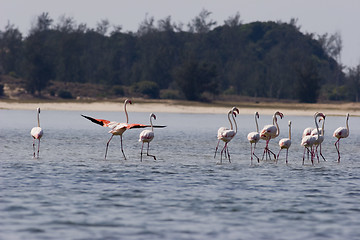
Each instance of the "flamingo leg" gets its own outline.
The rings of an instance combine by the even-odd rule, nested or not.
[[[286,164],[288,164],[288,150],[287,148],[286,155]]]
[[[314,156],[316,152],[316,156],[319,164],[319,160],[318,147],[320,145],[317,145],[315,149]]]
[[[122,135],[120,135],[121,143],[121,151],[123,154],[125,160],[127,160],[127,159],[124,153],[123,148],[123,142]]]
[[[279,152],[278,153],[276,158],[275,159],[277,164],[277,162],[278,158],[279,160],[279,155],[282,149],[280,148]]]
[[[141,153],[141,163],[142,161],[143,148],[144,142],[142,142]]]
[[[340,138],[337,138],[339,139],[335,142],[335,146],[338,153],[338,162],[340,162],[340,156],[341,158],[340,153],[339,144]]]
[[[307,148],[305,147],[304,146],[303,159],[303,164],[304,166],[305,157],[305,153]]]
[[[325,157],[323,156],[322,152],[321,143],[320,145],[320,154],[324,161],[326,161]]]
[[[276,154],[272,151],[269,149],[268,148],[269,156],[270,158],[270,152],[274,157],[275,161],[276,159]],[[271,161],[271,158],[270,159]]]
[[[225,158],[226,156],[227,143],[226,142],[222,150],[221,151],[221,157],[220,162],[222,165],[222,156],[225,150]]]
[[[251,164],[253,160],[253,155],[252,142],[251,144]]]
[[[253,150],[253,154],[257,159],[257,160],[259,164],[259,158],[255,153],[256,144],[255,142]]]
[[[40,139],[38,139],[38,145],[37,158],[39,158],[40,144]]]
[[[268,150],[268,146],[269,140],[266,140],[266,146],[265,146],[262,158],[263,161],[264,155],[268,153],[267,150]],[[267,154],[266,156],[266,161],[267,159]]]
[[[214,159],[216,156],[216,152],[217,154],[219,143],[220,143],[220,139],[219,139],[215,150]]]
[[[35,158],[36,157],[35,152],[35,137],[33,140],[33,158]]]
[[[148,153],[149,149],[149,143],[148,141],[147,148],[147,156],[150,156],[154,158],[155,161],[156,159],[157,158],[153,155],[151,155]]]
[[[108,148],[110,142],[114,135],[111,135],[110,139],[108,141],[106,146],[105,159],[106,159]]]

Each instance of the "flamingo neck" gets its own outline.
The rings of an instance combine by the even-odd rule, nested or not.
[[[325,119],[323,119],[322,128],[322,130],[321,135],[324,136],[324,129]]]
[[[232,113],[232,118],[234,122],[235,128],[235,133],[237,133],[237,124],[235,118],[235,117]]]
[[[152,119],[153,115],[151,115],[150,118],[151,131],[153,131],[153,126]]]
[[[124,110],[126,117],[126,123],[128,123],[129,122],[128,115],[127,111],[126,106],[128,102],[126,101],[125,100],[124,106]]]
[[[315,123],[317,131],[317,135],[319,138],[320,134],[319,127],[317,121],[318,115],[315,115]]]
[[[230,123],[230,129],[233,130],[233,127],[232,122],[230,118],[230,113],[232,116],[233,112],[231,110],[228,114],[228,119]]]
[[[275,125],[277,130],[276,135],[275,137],[279,136],[280,132],[280,131],[277,121],[276,115],[274,115],[273,120],[274,125]]]
[[[257,115],[255,115],[256,131],[259,132],[258,122],[257,119]]]
[[[39,115],[40,113],[38,109],[37,114],[38,127],[40,127],[40,120]]]

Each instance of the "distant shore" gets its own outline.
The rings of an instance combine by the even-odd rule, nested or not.
[[[201,113],[218,114],[225,113],[233,106],[237,106],[242,114],[253,114],[256,110],[265,115],[271,115],[276,111],[280,111],[287,115],[305,115],[303,116],[313,115],[315,111],[323,112],[328,115],[345,115],[348,111],[351,115],[360,116],[360,103],[336,103],[332,104],[326,103],[310,104],[294,103],[272,102],[225,102],[203,103],[174,100],[155,100],[133,99],[133,104],[128,107],[128,110],[134,112],[146,112],[191,113]],[[0,109],[15,110],[32,110],[40,107],[45,110],[57,110],[80,111],[123,111],[123,100],[116,101],[112,100],[92,101],[54,101],[56,102],[42,100],[36,101],[18,101],[0,100]]]

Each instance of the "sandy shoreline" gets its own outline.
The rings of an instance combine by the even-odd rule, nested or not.
[[[258,111],[262,114],[271,115],[278,110],[287,115],[312,115],[317,111],[321,111],[328,115],[345,115],[348,111],[351,115],[360,116],[360,104],[356,103],[323,104],[308,104],[286,103],[269,103],[259,104],[243,102],[239,103],[229,103],[228,106],[222,106],[207,104],[195,104],[191,103],[183,104],[175,101],[139,102],[133,101],[133,104],[128,106],[128,111],[137,112],[147,112],[188,113],[198,113],[221,114],[228,111],[231,106],[237,106],[242,114],[252,114],[256,111]],[[20,102],[0,101],[0,109],[15,110],[32,110],[40,107],[44,110],[57,110],[80,111],[123,111],[123,107],[122,102],[101,101],[99,102],[28,102]]]

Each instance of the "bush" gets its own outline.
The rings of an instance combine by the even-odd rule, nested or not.
[[[151,98],[159,98],[160,93],[160,89],[157,83],[150,81],[141,81],[135,85],[134,90],[136,92],[138,92]]]
[[[122,86],[116,85],[118,86],[113,86],[112,90],[114,95],[119,96],[124,96],[124,88]]]
[[[65,90],[61,90],[58,92],[58,96],[61,98],[66,99],[72,99],[73,97],[71,93],[71,92]]]
[[[181,97],[179,91],[175,90],[165,89],[160,92],[160,98],[163,99],[181,99]]]

